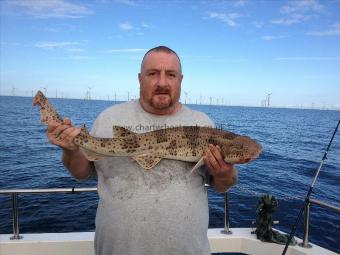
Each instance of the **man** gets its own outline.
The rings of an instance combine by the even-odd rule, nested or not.
[[[222,153],[219,147],[210,144],[203,159],[207,167],[191,175],[189,173],[194,164],[181,161],[163,159],[156,167],[149,171],[143,169],[130,158],[126,157],[114,157],[94,162],[88,161],[74,143],[73,139],[81,130],[72,126],[68,120],[61,125],[48,127],[48,137],[51,143],[58,145],[63,149],[63,163],[76,179],[85,179],[91,176],[95,170],[98,177],[98,193],[100,198],[96,217],[96,227],[95,248],[97,254],[139,254],[169,254],[204,255],[209,254],[209,246],[207,237],[208,219],[208,213],[207,192],[204,184],[206,180],[218,191],[225,191],[234,184],[238,174],[231,164],[224,162]],[[180,60],[174,51],[164,46],[159,46],[148,51],[143,59],[138,77],[140,85],[140,101],[132,101],[110,107],[100,114],[94,123],[91,134],[98,137],[112,137],[112,125],[128,127],[134,132],[146,132],[161,127],[198,125],[203,126],[213,126],[212,122],[205,114],[191,110],[179,103],[181,84],[183,78]]]

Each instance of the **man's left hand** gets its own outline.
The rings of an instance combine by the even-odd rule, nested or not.
[[[233,164],[228,163],[224,161],[224,156],[222,151],[220,147],[209,144],[208,148],[203,159],[207,167],[208,167],[209,173],[213,178],[211,183],[217,191],[223,192],[230,188],[237,180],[237,172]]]

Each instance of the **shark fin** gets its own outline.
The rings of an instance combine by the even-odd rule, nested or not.
[[[156,156],[155,156],[148,154],[143,154],[141,155],[140,155],[132,157],[142,168],[149,170],[156,166],[161,160],[163,158]]]
[[[102,155],[86,149],[81,147],[80,148],[85,157],[90,161],[95,161],[100,160],[106,157],[105,155]]]
[[[90,134],[87,128],[85,123],[84,123],[81,128],[81,131],[85,132],[84,133],[84,134],[89,135],[90,135]]]
[[[123,127],[119,126],[114,126],[112,127],[113,129],[113,133],[114,137],[125,137],[133,135],[135,135],[137,134]]]
[[[190,173],[190,175],[196,170],[203,165],[204,165],[204,163],[203,156],[195,165],[191,170]]]

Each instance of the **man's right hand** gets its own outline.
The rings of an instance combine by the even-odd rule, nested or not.
[[[65,118],[61,124],[59,123],[49,123],[47,129],[47,135],[49,142],[58,146],[67,151],[76,151],[80,148],[79,147],[73,143],[73,139],[80,133],[81,129],[79,128],[74,127],[71,122],[69,118]]]

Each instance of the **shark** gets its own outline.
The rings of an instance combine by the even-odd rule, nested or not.
[[[225,161],[232,164],[240,164],[247,163],[257,158],[260,154],[262,150],[262,146],[255,140],[247,136],[240,135],[227,131],[209,127],[191,126],[182,126],[165,128],[143,133],[136,133],[120,126],[112,126],[113,138],[92,137],[84,124],[80,132],[73,141],[81,150],[87,159],[91,161],[95,161],[114,156],[124,156],[133,158],[142,168],[148,170],[152,169],[163,159],[170,159],[196,163],[192,169],[191,173],[200,167],[204,164],[203,157],[209,145],[209,144],[218,145],[222,152]],[[42,123],[47,125],[50,123],[63,123],[63,119],[56,111],[42,92],[39,90],[33,100],[33,105],[40,106],[40,118]]]

